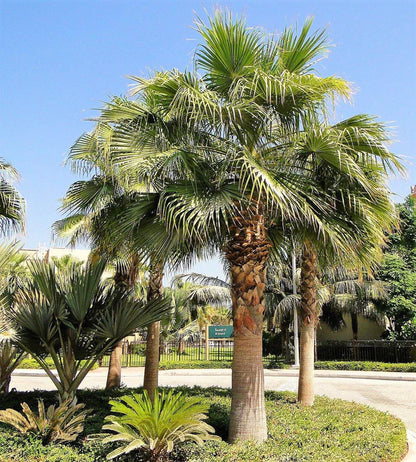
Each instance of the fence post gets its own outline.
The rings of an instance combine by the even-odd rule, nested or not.
[[[209,326],[207,323],[205,326],[205,348],[205,357],[206,361],[209,361]]]

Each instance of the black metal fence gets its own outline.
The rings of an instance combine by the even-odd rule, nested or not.
[[[175,341],[173,342],[161,342],[159,350],[159,355],[160,361],[169,361],[173,362],[180,361],[206,361],[206,346],[204,341],[198,342]],[[131,367],[135,366],[140,367],[145,365],[145,357],[146,341],[133,341],[135,342],[124,341],[122,348],[122,366],[126,367]],[[231,360],[233,355],[233,341],[229,340],[209,340],[209,361],[218,361]],[[109,356],[105,355],[99,363],[103,366],[108,366],[109,362]]]
[[[358,341],[330,341],[323,343],[317,345],[317,359],[327,361],[331,360],[344,361],[375,361],[390,363],[406,363],[416,361],[416,341],[401,341],[373,340],[360,340]]]
[[[416,341],[399,341],[393,342],[385,340],[361,340],[359,341],[329,341],[317,345],[317,359],[325,361],[376,361],[390,363],[406,363],[416,361]],[[206,346],[204,341],[198,342],[175,341],[173,342],[162,342],[159,351],[160,361],[165,362],[190,361],[206,361]],[[144,366],[145,362],[146,341],[123,341],[122,366]],[[233,352],[233,340],[209,340],[209,361],[217,361],[232,360]],[[106,354],[99,363],[103,366],[108,366],[110,357]]]

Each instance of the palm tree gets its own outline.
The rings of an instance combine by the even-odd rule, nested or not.
[[[13,182],[19,179],[19,175],[12,165],[0,158],[0,234],[4,235],[24,229],[25,204],[24,200],[14,186]]]
[[[71,149],[68,161],[76,171],[86,173],[97,172],[90,180],[76,182],[69,188],[61,209],[69,215],[54,224],[54,232],[59,236],[69,238],[72,244],[81,239],[89,240],[97,254],[104,254],[111,259],[118,258],[123,255],[128,272],[118,271],[122,269],[122,265],[116,265],[115,283],[133,288],[137,281],[138,270],[144,260],[148,259],[147,301],[155,301],[161,299],[163,291],[163,272],[165,264],[171,258],[177,258],[181,252],[175,240],[166,235],[165,227],[156,220],[157,195],[149,193],[140,194],[141,188],[136,184],[130,186],[129,181],[121,175],[116,173],[112,166],[104,156],[111,143],[106,138],[112,130],[107,124],[99,123],[93,133],[82,135]],[[148,326],[144,384],[144,389],[153,397],[158,384],[159,341],[160,322],[156,321]],[[119,387],[121,382],[121,355],[122,345],[121,341],[114,348],[111,355],[107,380],[107,388]],[[156,232],[165,245],[154,250],[152,239]],[[134,221],[128,226],[124,226],[124,214]],[[97,148],[101,154],[97,157],[95,153]],[[136,196],[143,199],[141,203],[137,201]],[[150,249],[148,253],[143,252],[143,248]]]
[[[126,185],[111,175],[111,166],[106,155],[111,131],[102,126],[98,126],[94,133],[82,135],[72,147],[67,162],[75,172],[88,175],[94,174],[90,179],[76,182],[72,184],[63,200],[61,211],[67,214],[65,218],[57,221],[53,225],[54,234],[69,241],[72,246],[81,241],[88,241],[93,246],[93,256],[104,255],[111,260],[115,261],[114,285],[132,290],[136,288],[137,280],[142,263],[138,257],[137,252],[130,248],[128,241],[121,243],[116,246],[108,236],[108,232],[98,218],[105,208],[113,205],[124,195]],[[109,364],[106,388],[115,388],[121,386],[121,370],[122,340],[112,350]]]
[[[315,331],[319,313],[316,308],[316,285],[318,269],[318,252],[321,269],[337,263],[352,267],[363,266],[371,270],[380,260],[386,234],[396,223],[394,208],[386,183],[389,172],[396,170],[403,171],[399,160],[387,150],[388,134],[384,125],[365,115],[358,115],[332,126],[313,125],[305,132],[299,133],[300,141],[297,145],[298,153],[297,161],[314,184],[314,191],[317,185],[325,195],[331,197],[332,207],[330,221],[334,228],[342,224],[343,231],[336,240],[318,233],[310,225],[300,227],[297,231],[303,244],[301,271],[301,354],[298,395],[299,401],[306,405],[312,405],[314,397],[313,384],[313,375]],[[329,162],[327,156],[336,147],[340,154],[338,164],[334,158]],[[346,244],[346,252],[338,252]]]
[[[276,249],[287,231],[302,230],[301,240],[307,244],[303,253],[302,301],[304,326],[315,323],[315,259],[319,244],[337,254],[357,252],[365,258],[378,233],[372,229],[367,247],[362,242],[373,215],[366,221],[366,213],[378,207],[381,211],[388,209],[383,188],[379,191],[378,169],[397,163],[394,157],[379,143],[366,142],[366,138],[381,140],[385,131],[372,121],[353,118],[331,127],[325,124],[326,101],[337,96],[349,97],[349,85],[337,77],[320,78],[313,74],[313,63],[325,53],[327,46],[325,32],[310,33],[311,21],[307,21],[299,34],[287,28],[278,40],[246,26],[243,20],[235,20],[228,14],[217,12],[207,25],[198,19],[196,26],[203,40],[195,59],[197,73],[159,72],[149,79],[133,77],[137,84],[133,92],[139,100],[114,99],[102,112],[100,120],[115,126],[112,138],[112,161],[115,168],[137,181],[145,179],[157,193],[157,215],[171,233],[177,232],[207,248],[220,250],[224,253],[230,272],[235,341],[234,354],[230,440],[245,439],[265,440],[267,433],[265,414],[262,356],[262,334],[267,263],[271,251]],[[329,167],[338,174],[328,190],[321,177],[310,173],[310,164],[315,157],[321,171]],[[124,226],[134,218],[125,216]],[[368,156],[374,164],[363,162]]]
[[[331,320],[335,321],[335,328],[339,328],[340,320],[343,325],[342,314],[349,314],[351,318],[352,338],[355,343],[358,339],[358,316],[362,316],[366,318],[376,320],[383,322],[375,307],[375,302],[382,300],[386,300],[388,296],[387,288],[384,282],[377,280],[370,274],[355,270],[349,270],[341,266],[328,270],[324,276],[328,284],[332,285],[332,291],[333,295],[330,301],[323,306],[323,319],[328,321],[331,326]]]
[[[151,99],[157,107],[156,116],[162,117],[166,129],[187,130],[180,137],[164,139],[164,146],[160,143],[158,156],[150,156],[146,148],[148,144],[136,144],[141,134],[146,134],[146,126],[142,123],[134,135],[126,136],[126,130],[120,130],[113,139],[113,145],[120,145],[114,155],[114,162],[139,174],[152,171],[160,174],[161,166],[170,165],[171,176],[166,174],[159,205],[159,214],[170,230],[179,230],[206,245],[224,250],[230,268],[235,340],[233,371],[233,394],[230,429],[230,439],[265,439],[267,434],[264,404],[262,350],[262,330],[267,259],[275,237],[271,230],[283,220],[307,218],[318,226],[323,225],[312,209],[313,199],[302,194],[301,175],[286,166],[288,145],[292,133],[311,109],[322,106],[329,95],[348,93],[348,86],[343,80],[334,78],[321,79],[302,71],[310,68],[309,63],[325,49],[323,34],[316,34],[307,39],[311,23],[307,23],[298,38],[288,29],[279,43],[265,40],[259,31],[247,28],[242,20],[234,22],[230,16],[217,14],[207,27],[199,21],[197,27],[206,43],[197,52],[196,64],[204,74],[202,79],[190,74],[175,71],[157,74],[150,80],[134,78],[138,83],[135,93],[144,99]],[[133,117],[143,113],[143,104],[123,101],[115,101],[103,116],[105,121],[115,117]],[[173,158],[183,171],[174,169]],[[294,63],[302,56],[301,65]]]

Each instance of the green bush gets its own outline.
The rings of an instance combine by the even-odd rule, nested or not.
[[[263,356],[269,356],[278,354],[281,355],[282,353],[282,337],[281,333],[274,333],[265,331],[263,334],[263,341],[262,345],[263,351]]]
[[[231,368],[232,364],[231,360],[226,361],[184,360],[174,360],[170,361],[162,360],[159,366],[161,370],[180,369],[227,369]],[[263,364],[265,368],[270,369],[283,369],[291,367],[283,361],[285,360],[281,357],[269,356],[263,358]]]
[[[316,369],[333,370],[341,370],[364,371],[374,371],[397,372],[416,372],[416,363],[389,363],[375,362],[353,361],[318,361],[314,363]]]
[[[38,362],[33,358],[26,358],[21,361],[21,362],[18,367],[20,369],[42,369]],[[47,357],[43,360],[45,360],[46,364],[50,369],[54,369],[54,365],[53,360],[49,357]],[[98,363],[95,363],[91,368],[90,370],[94,370],[94,369],[98,368]],[[81,360],[81,365],[84,365],[86,361],[84,359],[82,362]]]
[[[406,434],[404,424],[398,419],[390,415],[362,405],[317,396],[315,405],[311,408],[302,407],[296,404],[295,394],[286,392],[266,392],[266,405],[268,418],[269,440],[262,444],[229,445],[224,442],[207,442],[202,449],[194,445],[181,446],[171,454],[174,462],[255,462],[259,461],[288,462],[366,462],[371,461],[398,462],[406,450]],[[42,447],[40,443],[29,443],[3,427],[0,432],[0,462],[104,462],[109,449],[99,441],[89,441],[82,437],[75,445],[67,446],[57,445]],[[191,388],[182,387],[176,389],[187,395],[200,397],[209,407],[207,422],[215,428],[217,434],[223,438],[227,438],[230,400],[230,390],[218,388],[201,389],[197,387]],[[109,400],[126,395],[127,389],[110,391],[100,390],[93,391],[83,390],[78,391],[78,401],[86,403],[88,408],[94,410],[85,422],[84,436],[101,432],[104,419],[110,412]],[[22,400],[32,406],[37,403],[37,398],[43,398],[46,405],[56,401],[56,392],[14,392],[0,398],[0,408],[11,407],[19,410]],[[121,458],[116,462],[126,462],[133,459]],[[141,392],[139,388],[130,391]]]

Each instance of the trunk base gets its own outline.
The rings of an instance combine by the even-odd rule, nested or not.
[[[300,368],[299,373],[298,396],[298,401],[305,406],[312,406],[314,402],[314,355],[315,333],[315,327],[313,323],[306,324],[302,322],[300,341]]]
[[[267,430],[264,393],[264,375],[262,359],[262,335],[240,336],[236,333],[234,344],[234,350],[232,372],[232,398],[230,422],[229,435],[229,442],[233,443],[239,440],[252,440],[261,442],[267,439]]]
[[[143,389],[147,391],[151,400],[153,400],[158,384],[159,356],[159,344],[160,326],[160,322],[156,322],[149,325],[147,331],[146,354]]]

